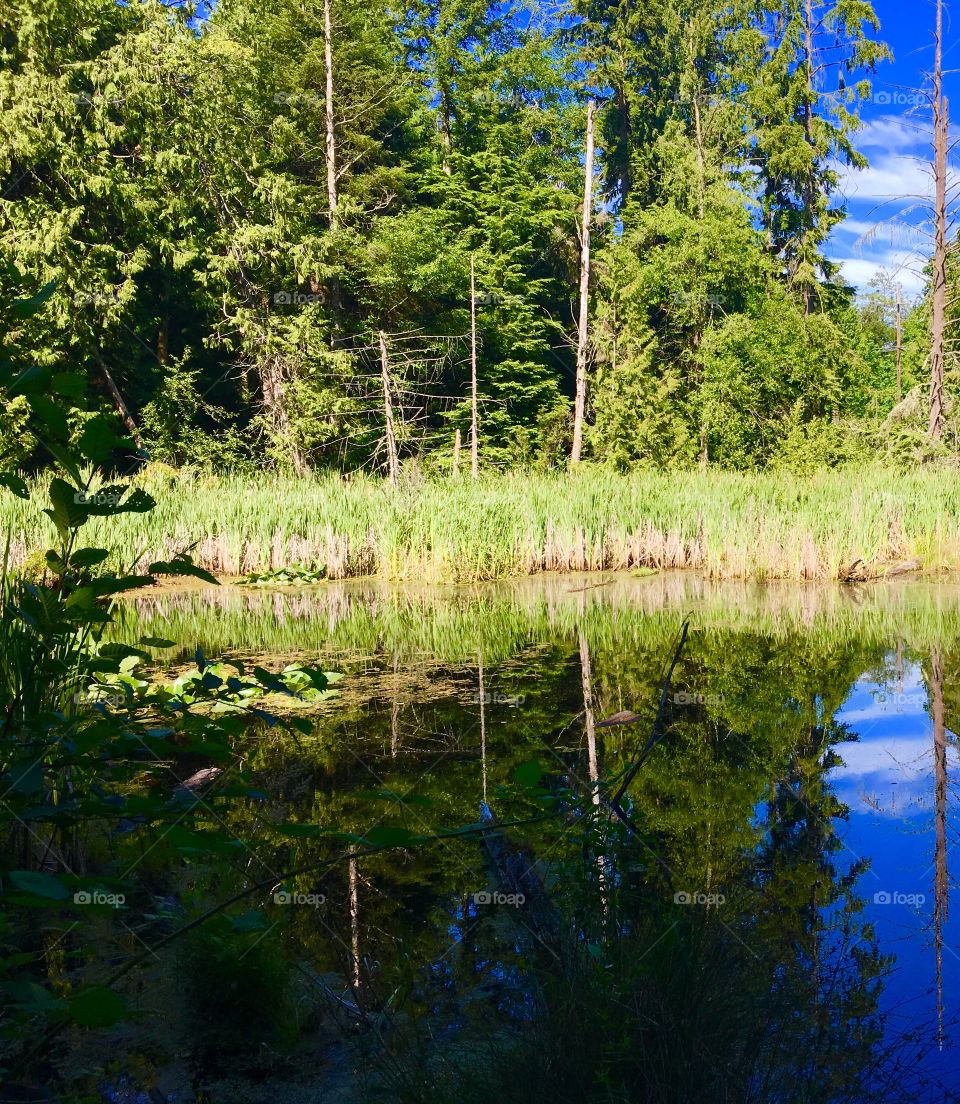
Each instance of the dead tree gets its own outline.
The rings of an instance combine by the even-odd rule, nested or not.
[[[571,455],[571,464],[578,464],[581,458],[586,400],[586,377],[588,354],[588,322],[590,259],[590,232],[592,216],[592,201],[594,154],[594,125],[595,103],[592,98],[587,105],[585,168],[581,231],[581,242],[578,329],[573,440]]]
[[[934,216],[934,240],[930,362],[930,379],[928,435],[934,443],[942,438],[944,427],[944,377],[946,310],[947,194],[948,114],[948,102],[942,91],[942,0],[938,0],[936,12],[935,53],[933,101],[935,209]]]
[[[476,313],[476,297],[474,259],[471,255],[470,268],[471,323],[471,351],[470,355],[471,365],[471,473],[473,478],[477,479],[479,475],[478,446],[478,409],[477,364]]]
[[[899,283],[896,288],[895,326],[896,338],[896,403],[899,404],[902,398],[902,299],[901,288]]]
[[[397,485],[399,478],[399,468],[396,444],[390,374],[390,370],[385,331],[380,330],[379,335],[385,426],[385,431],[390,480],[393,485]]]

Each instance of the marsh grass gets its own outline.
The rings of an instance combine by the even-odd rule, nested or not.
[[[773,579],[835,579],[856,558],[876,566],[916,557],[926,570],[960,568],[960,473],[951,468],[900,473],[881,468],[825,470],[805,479],[785,473],[655,472],[614,473],[597,467],[573,474],[516,472],[473,480],[409,478],[399,488],[365,477],[312,476],[302,479],[266,474],[254,480],[236,475],[142,476],[142,483],[158,501],[153,512],[91,521],[83,531],[87,542],[142,550],[143,561],[192,547],[197,562],[210,571],[233,576],[280,569],[298,562],[333,579],[370,575],[427,582],[472,581],[532,573],[635,569],[694,569],[712,578]],[[0,524],[11,534],[14,562],[31,562],[48,542],[49,523],[36,504],[4,495],[0,501]]]

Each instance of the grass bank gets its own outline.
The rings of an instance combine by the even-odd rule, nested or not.
[[[960,567],[960,471],[929,468],[906,474],[879,468],[826,470],[805,478],[783,473],[617,473],[587,468],[573,475],[516,473],[479,479],[411,479],[398,488],[366,477],[313,476],[301,479],[265,474],[259,477],[145,474],[143,482],[159,504],[150,514],[91,521],[84,531],[89,543],[142,551],[144,561],[195,545],[194,556],[201,565],[219,574],[238,575],[302,562],[334,579],[365,575],[428,581],[468,581],[547,571],[615,570],[642,567],[697,570],[712,578],[836,579],[856,559],[875,566],[915,558],[928,570]],[[4,492],[0,500],[0,525],[11,535],[14,561],[23,562],[48,544],[51,528],[37,502],[23,502]]]

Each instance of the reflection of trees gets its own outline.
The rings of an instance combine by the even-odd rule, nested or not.
[[[538,852],[546,883],[568,919],[562,942],[546,951],[523,925],[523,915],[474,908],[471,897],[489,878],[477,846],[460,843],[367,857],[334,871],[319,888],[330,904],[320,916],[292,910],[280,930],[290,954],[361,988],[367,1009],[397,992],[421,1043],[443,1024],[480,1034],[536,1007],[544,1079],[561,1077],[560,1099],[590,1099],[601,1075],[634,1099],[681,1100],[692,1083],[703,1100],[813,1101],[855,1100],[878,1035],[876,999],[882,963],[871,935],[858,920],[853,885],[860,868],[840,863],[834,821],[845,813],[824,781],[836,743],[850,736],[830,721],[859,673],[879,658],[879,650],[743,633],[693,634],[673,687],[690,703],[674,706],[668,736],[644,764],[627,797],[638,840],[597,813],[598,795],[585,798],[594,812],[527,835],[522,843]],[[390,694],[328,712],[305,743],[263,738],[250,753],[249,768],[285,818],[362,833],[375,823],[401,824],[415,831],[475,821],[481,793],[502,813],[508,802],[501,788],[518,764],[536,755],[554,774],[589,781],[623,770],[649,735],[644,724],[605,729],[605,747],[598,749],[595,719],[626,708],[652,712],[664,660],[660,640],[624,642],[614,630],[572,637],[515,658],[510,665],[444,669],[437,694],[400,709],[396,668]],[[337,849],[329,840],[304,838],[263,844],[280,870]],[[708,909],[673,904],[674,891],[722,893],[726,902]],[[428,803],[381,802],[363,795],[375,790],[409,793]],[[525,696],[522,709],[484,702],[485,692]],[[578,749],[569,722],[582,713],[584,744]],[[380,962],[380,977],[367,976],[366,960]]]
[[[935,804],[935,839],[934,928],[938,1044],[942,1050],[944,1038],[943,1010],[943,927],[947,918],[948,898],[947,839],[946,827],[947,795],[946,731],[943,662],[940,649],[931,650],[928,684],[929,707],[933,726],[934,788]]]

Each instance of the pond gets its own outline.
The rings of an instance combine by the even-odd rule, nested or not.
[[[175,669],[198,648],[272,668],[302,659],[342,673],[337,695],[310,710],[310,735],[258,728],[204,793],[213,817],[230,827],[232,847],[214,858],[182,849],[173,872],[155,855],[157,892],[175,912],[191,899],[214,900],[259,884],[246,905],[264,915],[238,953],[206,934],[178,953],[175,981],[156,963],[153,1004],[137,1045],[153,1054],[180,1054],[179,1099],[202,1084],[208,1101],[258,1099],[265,1086],[289,1099],[471,1099],[793,1101],[960,1099],[960,930],[953,910],[960,705],[960,585],[947,579],[841,587],[707,582],[690,574],[541,577],[428,591],[365,580],[289,590],[229,586],[152,592],[124,605],[124,631],[182,641],[162,658]],[[318,863],[337,849],[321,832],[333,828],[395,847],[370,853],[358,842],[341,862]],[[251,800],[220,806],[216,797],[239,766],[255,792]]]

